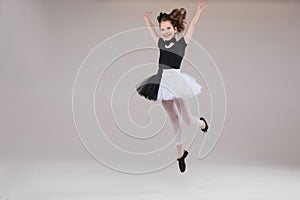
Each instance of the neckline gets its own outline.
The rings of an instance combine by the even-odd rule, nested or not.
[[[179,40],[174,43],[171,47],[167,47],[164,45],[163,44],[164,48],[169,49],[170,49],[175,46],[175,44],[179,42],[183,37],[182,36]],[[164,41],[163,40],[163,42],[164,42]]]
[[[178,41],[177,40],[174,44],[173,42],[173,45],[169,47],[167,47],[164,45],[165,48],[168,49],[172,48]]]

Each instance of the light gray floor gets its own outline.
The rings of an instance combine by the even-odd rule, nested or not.
[[[256,165],[242,165],[208,164],[203,161],[188,159],[188,168],[184,175],[179,173],[175,164],[165,169],[155,173],[139,175],[132,175],[119,173],[106,168],[95,162],[85,163],[73,162],[32,162],[25,164],[25,162],[19,162],[2,165],[1,172],[2,174],[0,182],[1,190],[6,191],[1,193],[0,199],[19,200],[52,199],[61,200],[74,199],[72,200],[117,199],[135,200],[142,199],[183,199],[230,200],[234,199],[269,200],[286,199],[295,200],[300,198],[299,188],[300,184],[300,170],[296,168]]]

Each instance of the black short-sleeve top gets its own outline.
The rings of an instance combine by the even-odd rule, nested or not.
[[[170,68],[180,69],[180,66],[183,58],[185,54],[185,49],[187,45],[183,36],[179,39],[179,40],[174,43],[173,46],[169,47],[170,48],[165,47],[165,45],[163,39],[160,37],[158,41],[158,46],[160,50],[159,61],[159,68],[162,69]]]

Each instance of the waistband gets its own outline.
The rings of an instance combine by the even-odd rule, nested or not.
[[[174,69],[163,69],[164,72],[180,72],[180,69],[176,69],[172,68]]]
[[[178,69],[165,66],[159,66],[158,70],[159,72],[171,70],[172,71],[180,71],[180,68]]]

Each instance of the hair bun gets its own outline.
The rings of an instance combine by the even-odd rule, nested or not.
[[[172,19],[173,23],[172,23],[174,27],[177,27],[177,30],[180,32],[184,31],[186,22],[185,20],[186,18],[186,9],[182,8],[178,9],[176,8],[172,10],[169,14],[170,18]]]

